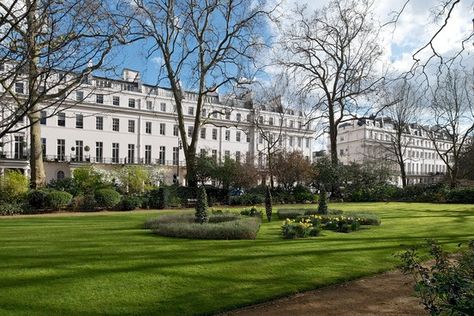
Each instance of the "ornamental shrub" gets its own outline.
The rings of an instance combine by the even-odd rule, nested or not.
[[[282,232],[283,238],[287,239],[304,238],[311,236],[319,236],[321,229],[320,225],[313,226],[312,220],[308,218],[303,218],[298,221],[290,219],[286,219],[281,228]]]
[[[253,207],[249,209],[245,209],[240,212],[240,214],[246,216],[257,217],[262,218],[263,216],[263,215],[262,211],[257,210],[257,208]]]
[[[298,209],[279,209],[277,213],[278,218],[281,219],[296,219],[296,218],[301,216],[304,215],[305,211],[306,210]]]
[[[23,214],[24,212],[24,210],[21,204],[14,202],[16,203],[7,202],[3,202],[1,203],[0,204],[0,216],[19,215]]]
[[[329,214],[328,213],[327,198],[327,193],[324,187],[323,187],[321,191],[318,207],[318,214],[325,215]]]
[[[268,222],[271,222],[272,216],[272,198],[270,190],[270,189],[267,185],[266,189],[265,202],[265,209]]]
[[[22,173],[18,171],[14,170],[7,170],[3,176],[4,177],[0,177],[0,201],[9,202],[18,202],[22,201],[25,197],[29,189],[29,179]]]
[[[466,188],[452,189],[448,191],[446,195],[446,199],[448,203],[465,203],[474,204],[474,187],[470,187],[472,188]]]
[[[32,190],[28,192],[27,197],[28,204],[33,208],[37,209],[41,209],[46,208],[47,205],[46,200],[48,193],[46,190]]]
[[[400,268],[403,273],[411,275],[416,279],[415,291],[424,306],[426,311],[433,315],[474,315],[474,241],[472,240],[468,243],[468,248],[462,251],[460,256],[455,260],[451,260],[447,253],[443,251],[438,242],[429,239],[426,246],[431,257],[435,261],[429,265],[421,263],[426,260],[426,257],[420,257],[416,248],[412,248],[399,255],[401,262]]]
[[[196,205],[195,210],[195,220],[196,222],[201,224],[207,222],[208,222],[208,210],[207,197],[206,192],[204,186],[202,186],[198,188]]]
[[[76,196],[75,196],[72,201],[72,206],[73,210],[76,210],[88,212],[93,212],[97,206],[94,195],[92,194],[88,194],[82,195],[84,194],[80,194]]]
[[[102,208],[111,209],[115,207],[119,204],[121,200],[121,196],[118,192],[113,189],[103,188],[105,189],[100,189],[95,192],[94,196],[97,206]]]
[[[169,192],[168,188],[166,188],[162,186],[163,187],[153,189],[149,191],[146,195],[148,200],[148,205],[150,208],[159,209],[163,209],[167,207],[168,205],[169,196]]]
[[[119,205],[119,209],[122,211],[129,211],[134,210],[140,207],[141,205],[141,200],[139,197],[135,196],[122,196],[122,199]]]
[[[46,206],[55,210],[59,210],[67,206],[71,203],[72,199],[72,195],[68,192],[52,190],[47,193],[46,200]]]

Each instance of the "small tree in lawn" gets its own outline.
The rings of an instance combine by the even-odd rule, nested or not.
[[[320,195],[318,209],[318,214],[328,215],[327,197],[327,193],[324,185],[321,185]]]
[[[265,204],[266,215],[269,223],[271,221],[272,215],[272,198],[270,189],[267,185],[266,189]]]
[[[201,224],[208,222],[208,213],[207,215],[208,208],[207,197],[206,192],[204,186],[200,186],[198,190],[196,206],[195,219],[195,221]]]

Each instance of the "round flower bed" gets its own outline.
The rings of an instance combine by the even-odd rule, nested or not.
[[[200,224],[195,222],[195,217],[192,215],[166,215],[156,218],[147,220],[144,228],[151,229],[153,233],[163,236],[172,237],[196,239],[219,239],[223,240],[244,239],[255,239],[261,223],[261,218],[257,217],[244,217],[232,214],[223,214],[219,215],[213,215],[209,217],[209,222]]]

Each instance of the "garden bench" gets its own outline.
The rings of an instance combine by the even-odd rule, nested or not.
[[[186,206],[189,207],[195,207],[197,202],[197,199],[187,199],[187,203]]]

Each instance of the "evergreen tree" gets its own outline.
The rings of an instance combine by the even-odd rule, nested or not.
[[[270,189],[267,185],[266,190],[265,201],[265,205],[266,215],[269,222],[271,221],[272,215],[272,198]]]
[[[318,209],[318,214],[326,215],[328,214],[327,197],[327,193],[325,188],[324,185],[321,186],[320,195]]]
[[[195,221],[202,224],[203,223],[208,222],[208,213],[207,215],[208,210],[207,195],[204,186],[202,186],[198,188],[197,197],[196,208],[195,217]]]

